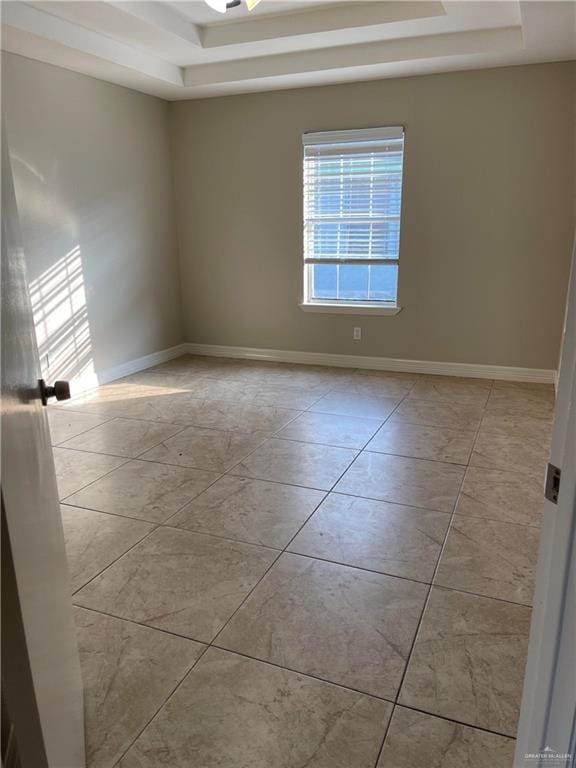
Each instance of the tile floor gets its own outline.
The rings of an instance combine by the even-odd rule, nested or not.
[[[85,686],[89,768],[507,768],[511,766],[527,644],[545,465],[549,446],[553,408],[552,387],[468,379],[184,357],[119,381],[49,409]]]

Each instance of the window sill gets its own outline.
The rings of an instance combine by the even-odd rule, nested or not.
[[[355,306],[340,304],[318,303],[301,303],[299,306],[302,311],[316,313],[327,313],[357,315],[386,315],[390,316],[397,315],[403,308],[399,306],[391,305],[386,306],[373,304],[360,304]]]

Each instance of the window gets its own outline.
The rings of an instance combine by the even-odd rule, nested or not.
[[[404,131],[401,126],[375,129],[313,133],[303,135],[304,153],[304,308],[335,307],[345,309],[396,308],[399,254]]]

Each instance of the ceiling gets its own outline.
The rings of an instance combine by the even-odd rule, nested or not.
[[[6,0],[1,5],[2,49],[171,100],[185,99],[447,71],[576,59],[576,0],[545,1],[493,0],[352,0],[263,0],[250,14],[243,5],[220,15],[201,0],[144,1],[62,0],[27,2]]]

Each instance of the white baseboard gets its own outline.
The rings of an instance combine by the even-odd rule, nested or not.
[[[114,381],[186,354],[291,363],[413,373],[445,375],[538,383],[555,383],[557,372],[553,370],[460,363],[409,360],[379,357],[265,349],[244,347],[183,343],[98,372],[88,371],[70,381],[73,394],[77,394]]]
[[[526,382],[554,384],[556,377],[556,370],[461,363],[407,360],[390,358],[280,350],[188,343],[181,346],[190,354],[209,356],[315,365],[319,365],[426,374],[432,374]]]
[[[149,354],[102,371],[96,371],[90,370],[70,380],[71,389],[74,395],[94,388],[100,385],[109,383],[129,375],[181,356],[188,353],[188,345],[183,343],[172,347]]]

